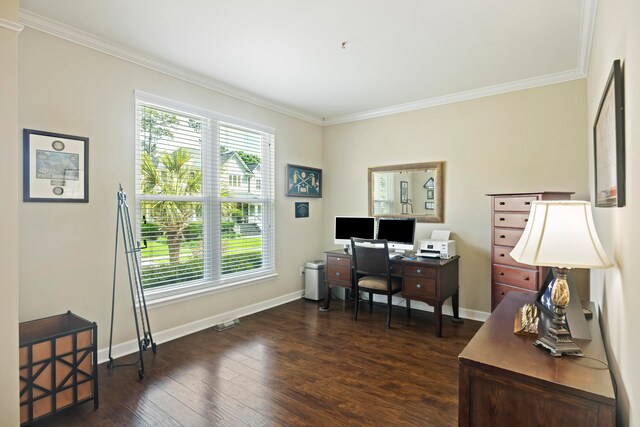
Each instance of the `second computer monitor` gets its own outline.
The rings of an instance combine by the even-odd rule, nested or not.
[[[412,251],[414,247],[414,243],[416,223],[416,218],[379,218],[378,223],[377,238],[387,240],[389,249],[393,249],[397,252]]]

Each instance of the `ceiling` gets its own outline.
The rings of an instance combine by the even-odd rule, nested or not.
[[[316,1],[284,0],[21,0],[21,23],[263,106],[320,124],[339,123],[585,77],[596,0],[393,0],[330,0]]]

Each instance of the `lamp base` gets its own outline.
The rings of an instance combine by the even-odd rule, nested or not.
[[[557,330],[554,328],[550,328],[548,333],[534,342],[535,346],[543,348],[549,351],[552,356],[559,357],[563,355],[580,356],[584,355],[581,349],[575,345],[571,339],[570,333],[565,329]]]

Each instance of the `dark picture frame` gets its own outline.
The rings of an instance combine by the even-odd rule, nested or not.
[[[614,61],[598,109],[593,127],[595,174],[595,207],[621,207],[625,205],[625,140],[624,117],[624,91],[621,64],[619,59]]]
[[[308,218],[310,213],[309,208],[309,202],[295,202],[295,218]]]
[[[88,203],[89,199],[89,157],[88,148],[89,138],[85,137],[28,129],[23,129],[23,202],[51,202],[74,203]]]
[[[400,202],[403,203],[407,203],[409,202],[408,193],[408,181],[400,181]]]
[[[322,170],[314,168],[290,164],[287,164],[286,169],[287,183],[286,192],[286,196],[297,197],[303,197],[322,198]]]

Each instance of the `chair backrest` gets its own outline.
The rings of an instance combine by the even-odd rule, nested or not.
[[[372,275],[386,277],[389,275],[389,253],[387,240],[377,239],[367,239],[351,238],[352,256],[353,263],[356,276],[367,276]]]

